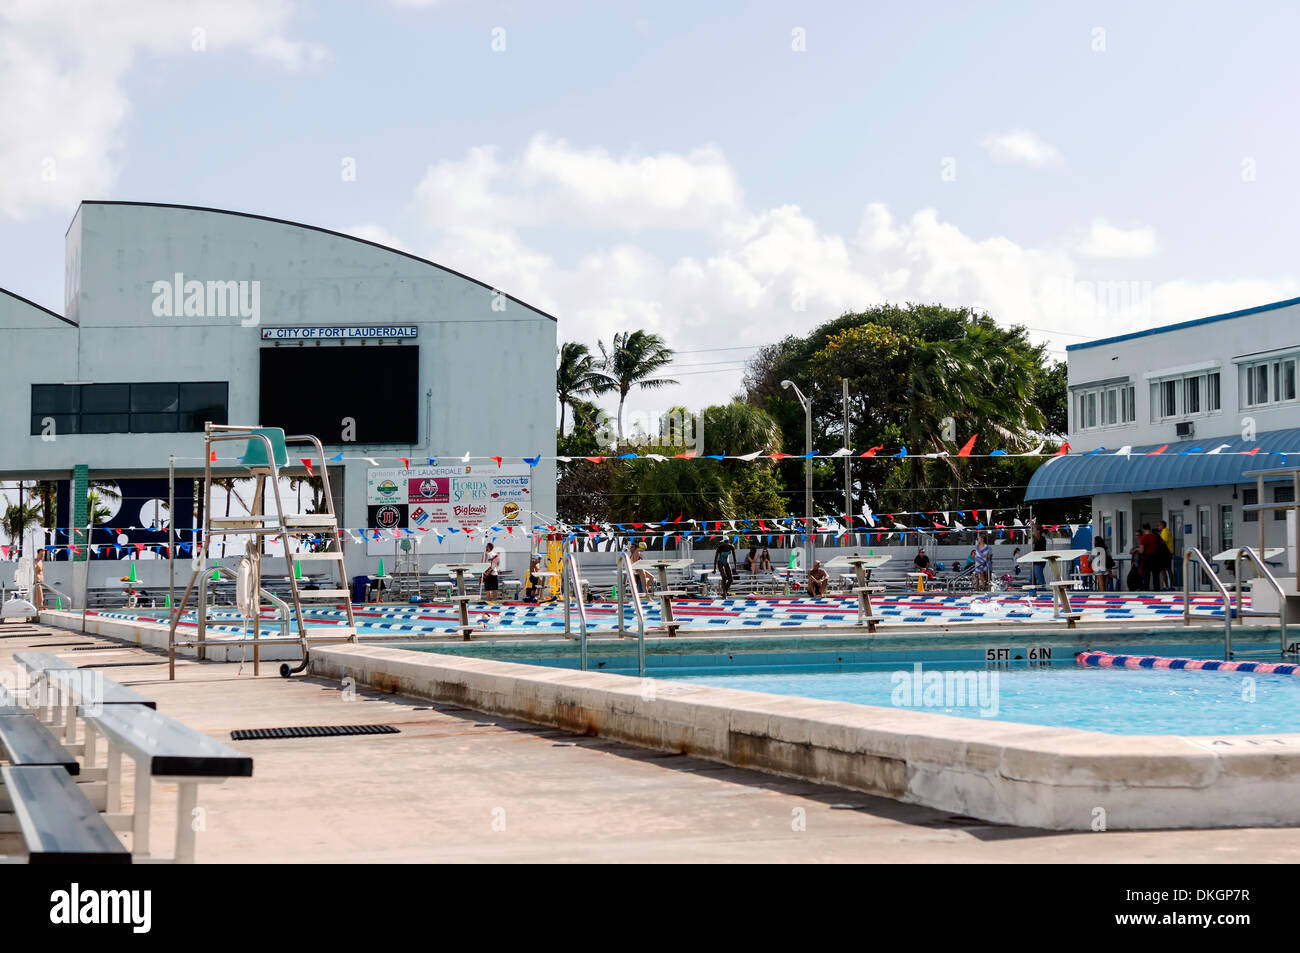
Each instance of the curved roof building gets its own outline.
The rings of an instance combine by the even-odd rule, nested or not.
[[[332,479],[348,528],[367,524],[366,457],[424,461],[453,454],[532,456],[554,447],[555,318],[466,275],[407,253],[315,226],[225,210],[146,203],[87,201],[78,208],[66,236],[65,315],[58,315],[8,292],[0,293],[0,324],[6,343],[0,362],[9,413],[1,421],[4,450],[0,476],[69,479],[75,467],[85,465],[93,476],[118,479],[166,474],[169,454],[176,454],[178,473],[201,466],[203,421],[269,425],[318,435],[329,451],[346,455]],[[535,468],[533,504],[538,512],[554,513],[554,464],[547,460]]]

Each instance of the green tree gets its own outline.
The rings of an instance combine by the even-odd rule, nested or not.
[[[957,459],[955,454],[971,435],[981,434],[976,454],[999,448],[1012,453],[1030,449],[1048,435],[1051,419],[1064,396],[1053,385],[1043,346],[1031,345],[1023,327],[1002,328],[987,315],[964,308],[908,304],[884,305],[827,322],[804,337],[789,337],[764,349],[751,362],[745,379],[745,401],[765,409],[780,425],[788,446],[803,446],[804,414],[793,394],[779,387],[782,380],[794,380],[813,402],[813,445],[824,452],[845,444],[840,380],[849,380],[849,446],[883,446],[887,455],[906,445],[912,458],[902,467],[886,462],[852,463],[859,476],[855,508],[914,510],[991,505],[1011,477],[1013,460]],[[842,474],[828,461],[814,467],[814,489],[821,513],[837,512],[842,498]],[[802,462],[786,462],[782,472],[790,486],[802,484]],[[928,461],[919,454],[949,454]]]
[[[601,373],[593,356],[586,345],[575,342],[565,342],[560,346],[557,370],[557,396],[560,406],[559,433],[564,435],[566,408],[581,398],[606,392],[612,388],[612,382]]]
[[[678,383],[672,379],[653,376],[673,361],[673,354],[660,336],[639,329],[635,331],[617,333],[608,348],[603,341],[598,342],[603,358],[601,372],[608,382],[607,391],[618,391],[617,434],[620,444],[623,439],[623,408],[627,396],[633,386],[645,389],[655,389]]]
[[[12,503],[6,507],[3,517],[3,528],[11,543],[18,546],[19,554],[22,555],[22,542],[27,529],[41,525],[41,509],[39,504],[24,504]]]

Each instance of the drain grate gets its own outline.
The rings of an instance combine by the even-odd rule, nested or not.
[[[232,730],[231,737],[233,741],[342,736],[351,735],[366,735],[399,733],[399,729],[391,725],[377,724],[363,725],[303,726],[284,728],[256,729],[242,729]]]
[[[88,663],[78,666],[79,669],[91,669],[108,668],[129,667],[152,666],[168,664],[166,660],[159,661],[117,662],[104,662]]]
[[[76,642],[65,642],[45,643],[40,646],[41,649],[61,647],[87,647],[91,644],[84,641],[78,641]]]
[[[115,645],[117,644],[105,643],[107,644],[85,645],[79,644],[71,650],[76,651],[80,651],[103,650],[121,648],[125,648],[125,646]]]

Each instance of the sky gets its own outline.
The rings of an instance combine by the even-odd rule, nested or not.
[[[175,202],[252,212],[344,231],[415,253],[473,276],[559,317],[559,340],[608,341],[617,330],[652,329],[679,353],[670,373],[680,385],[629,399],[630,412],[723,402],[739,390],[745,362],[761,345],[884,301],[976,306],[1004,324],[1023,324],[1058,357],[1073,342],[1300,296],[1291,224],[1300,212],[1300,125],[1293,120],[1300,75],[1293,65],[1300,10],[1282,4],[1090,3],[575,2],[264,0],[0,0],[0,286],[60,312],[63,299],[63,236],[80,199]]]

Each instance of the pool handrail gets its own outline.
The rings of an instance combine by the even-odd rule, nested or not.
[[[576,562],[576,553],[566,548],[563,554],[562,577],[562,584],[564,603],[565,638],[572,638],[571,621],[571,601],[576,592],[580,629],[579,638],[579,652],[580,670],[587,671],[587,648],[588,622],[579,573]]]
[[[1191,611],[1191,592],[1192,574],[1188,572],[1188,564],[1194,560],[1202,566],[1210,580],[1218,590],[1222,598],[1224,611],[1224,650],[1225,660],[1232,660],[1232,637],[1231,628],[1233,609],[1231,595],[1218,577],[1209,561],[1198,548],[1189,547],[1184,552],[1183,571],[1184,626],[1190,625],[1193,615]],[[1198,618],[1213,618],[1203,615]]]
[[[622,636],[624,621],[624,601],[630,589],[632,595],[632,602],[637,620],[638,634],[638,675],[644,678],[646,674],[645,638],[646,622],[634,571],[628,550],[624,549],[619,554],[619,602],[618,613],[620,636]]]
[[[1287,624],[1287,594],[1266,564],[1260,554],[1250,547],[1242,546],[1237,549],[1237,557],[1234,561],[1234,573],[1236,596],[1237,619],[1245,618],[1246,613],[1243,606],[1243,580],[1241,570],[1244,557],[1254,564],[1259,572],[1259,578],[1267,581],[1278,595],[1278,611],[1274,613],[1251,608],[1250,614],[1257,616],[1278,616],[1280,631],[1280,649],[1283,656],[1288,655]]]

